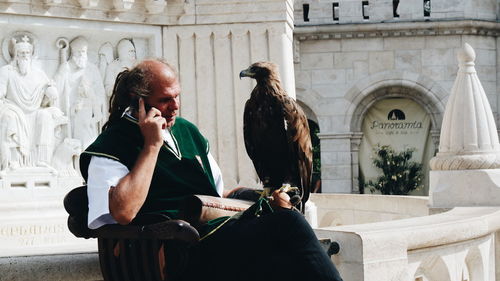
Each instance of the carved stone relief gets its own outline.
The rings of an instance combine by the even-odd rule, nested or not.
[[[115,78],[120,72],[136,63],[136,49],[132,38],[123,38],[114,45],[109,42],[100,43],[96,64],[89,60],[89,40],[83,36],[76,36],[72,38],[59,37],[55,42],[43,42],[43,46],[31,32],[19,31],[3,38],[2,53],[7,64],[0,67],[0,179],[8,179],[12,175],[25,171],[58,176],[78,176],[76,159],[80,152],[94,141],[108,117],[108,105]],[[40,48],[48,48],[55,45],[58,53],[58,62],[55,72],[51,78],[44,70],[44,61],[39,62],[37,58]]]
[[[53,113],[57,115],[55,106],[58,96],[57,90],[44,72],[32,63],[34,52],[34,37],[27,33],[19,33],[3,41],[8,45],[9,57],[4,58],[10,63],[0,68],[0,139],[1,143],[0,152],[0,167],[2,171],[18,168],[24,166],[44,166],[50,163],[50,155],[53,148],[52,142],[41,138],[46,134],[53,136],[60,120],[52,117]]]
[[[117,47],[117,57],[108,64],[106,68],[104,80],[104,84],[106,91],[107,96],[110,97],[112,92],[115,80],[117,76],[120,72],[124,70],[132,67],[135,63],[137,58],[135,45],[132,39],[124,38],[118,42]],[[105,54],[105,49],[107,42],[100,48]]]
[[[67,116],[70,116],[71,120],[68,131],[68,135],[81,141],[83,147],[88,146],[96,137],[103,122],[105,113],[104,106],[106,100],[101,76],[97,67],[88,60],[87,52],[89,43],[84,37],[79,36],[73,39],[69,44],[69,59],[65,59],[68,57],[68,47],[60,48],[60,65],[55,77],[58,87],[61,91],[62,107]]]

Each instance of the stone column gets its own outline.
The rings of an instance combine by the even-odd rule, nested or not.
[[[441,131],[439,151],[436,156],[430,162],[431,169],[430,176],[430,204],[432,208],[451,208],[457,206],[500,206],[500,146],[493,114],[486,95],[474,68],[475,53],[472,47],[466,43],[463,48],[458,52],[459,70],[446,107]]]
[[[360,146],[363,135],[363,133],[359,132],[355,133],[353,133],[351,137],[351,158],[352,188],[352,193],[360,193],[359,182],[359,154]]]
[[[319,133],[318,136],[321,142],[321,157],[322,191],[324,193],[352,193],[352,171],[351,148],[351,133],[337,134]]]

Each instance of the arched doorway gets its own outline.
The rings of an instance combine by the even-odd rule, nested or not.
[[[313,164],[312,183],[312,187],[311,192],[321,192],[321,155],[320,140],[318,136],[320,130],[317,117],[313,110],[308,106],[304,103],[298,100],[296,101],[301,107],[306,115],[308,122],[309,128],[310,130],[311,142],[313,149]]]
[[[345,94],[344,98],[351,103],[347,109],[345,123],[349,125],[349,132],[351,159],[352,191],[356,193],[360,192],[359,187],[359,149],[363,135],[361,127],[366,113],[374,103],[387,98],[406,98],[414,101],[420,105],[429,115],[431,119],[431,126],[430,133],[434,146],[438,148],[439,142],[439,136],[444,108],[443,98],[450,94],[437,83],[432,78],[420,73],[416,73],[395,71],[389,71],[369,76],[359,81]]]
[[[393,97],[379,100],[371,105],[364,115],[361,130],[363,134],[359,149],[359,174],[360,192],[365,188],[365,193],[370,193],[366,189],[366,183],[371,180],[375,185],[377,182],[377,178],[382,175],[382,170],[374,166],[374,160],[382,160],[375,154],[376,150],[386,146],[390,149],[393,150],[395,155],[402,152],[413,151],[411,161],[422,164],[421,175],[418,177],[422,184],[417,189],[411,192],[412,195],[428,195],[428,181],[427,177],[429,168],[428,165],[429,161],[434,155],[436,149],[430,133],[431,125],[431,118],[427,111],[419,104],[413,100],[403,97]],[[405,161],[397,162],[397,160],[387,161],[394,154],[390,153],[384,160],[385,173],[394,173],[390,175],[397,178],[389,178],[389,181],[404,177],[411,172],[409,168],[409,161]],[[375,190],[372,185],[371,191]]]

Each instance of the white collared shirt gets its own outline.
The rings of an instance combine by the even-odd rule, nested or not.
[[[129,169],[124,165],[118,161],[104,157],[92,156],[90,162],[88,169],[87,189],[87,193],[89,201],[88,226],[92,230],[106,224],[113,224],[117,223],[110,214],[109,207],[109,190],[111,186],[116,186],[121,178],[125,176],[129,173]],[[221,171],[217,163],[209,151],[207,155],[209,161],[217,192],[222,198],[224,186]],[[179,156],[179,151],[175,140],[167,128],[163,132],[163,138],[169,147]]]

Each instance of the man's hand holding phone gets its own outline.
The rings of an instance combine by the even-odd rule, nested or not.
[[[139,98],[138,103],[138,116],[139,126],[142,134],[144,138],[144,147],[151,147],[159,149],[163,144],[162,130],[164,130],[167,126],[167,122],[158,109],[151,107],[146,113],[145,104],[143,98]]]

